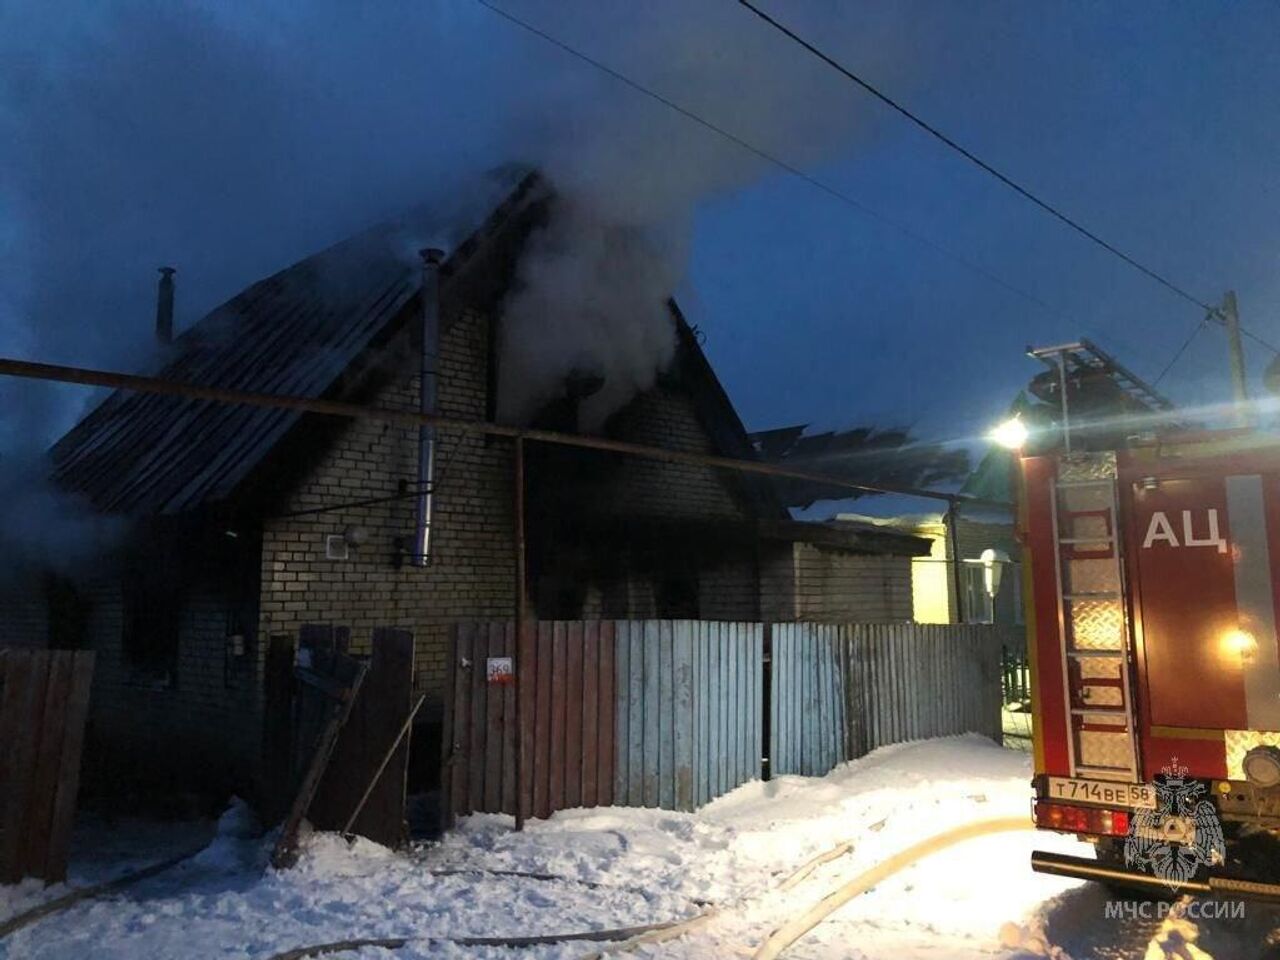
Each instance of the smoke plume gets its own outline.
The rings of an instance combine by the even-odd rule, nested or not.
[[[451,196],[470,174],[512,161],[540,167],[561,196],[550,223],[532,239],[505,317],[502,412],[517,419],[559,390],[566,372],[584,368],[604,376],[604,387],[589,403],[596,422],[651,383],[673,353],[673,330],[663,304],[682,282],[697,204],[777,171],[742,149],[469,0],[414,4],[160,2],[156,0],[69,0],[56,5],[0,5],[0,353],[121,369],[147,369],[160,357],[152,342],[156,266],[176,266],[178,331],[250,282],[425,200]],[[797,167],[818,165],[865,134],[867,104],[732,3],[507,2],[506,9]],[[41,474],[40,452],[98,397],[30,383],[0,382],[0,485],[26,485]],[[886,26],[875,12],[833,5],[820,16],[833,49],[855,31],[884,33],[879,62],[862,65],[875,77],[904,81]],[[54,555],[85,538],[52,522],[60,507],[41,496]]]

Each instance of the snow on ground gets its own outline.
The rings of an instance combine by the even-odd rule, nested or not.
[[[980,818],[1029,814],[1029,757],[971,736],[888,747],[819,779],[787,777],[744,786],[693,814],[618,808],[566,811],[514,834],[507,816],[471,816],[441,841],[400,855],[363,840],[350,844],[331,834],[312,836],[299,866],[290,871],[263,870],[268,841],[248,839],[237,816],[225,817],[217,837],[203,855],[111,899],[81,903],[0,941],[0,958],[167,957],[263,958],[286,948],[356,937],[433,937],[530,935],[626,926],[692,916],[704,900],[720,905],[718,917],[692,937],[640,950],[635,955],[707,959],[746,954],[777,923],[881,859],[935,833]],[[932,958],[950,960],[998,955],[1001,924],[1030,921],[1047,901],[1079,884],[1031,873],[1026,860],[1033,846],[1080,853],[1084,844],[1028,831],[971,840],[909,868],[844,908],[787,954],[799,958]],[[421,941],[394,952],[366,949],[360,957],[510,957],[512,950],[459,946]],[[781,895],[771,887],[805,861],[845,839],[855,842],[854,852],[819,868],[809,879]],[[575,943],[529,949],[520,956],[570,958],[590,952],[589,944]],[[556,875],[556,880],[494,875],[493,870]]]
[[[10,917],[79,888],[108,881],[148,865],[198,848],[214,835],[214,823],[203,820],[156,821],[131,818],[107,818],[94,814],[82,814],[77,819],[73,832],[72,847],[74,856],[69,866],[67,883],[47,886],[29,879],[15,885],[0,885],[0,922]]]

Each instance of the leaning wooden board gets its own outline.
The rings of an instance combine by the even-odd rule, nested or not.
[[[53,882],[65,880],[75,808],[94,660],[92,651],[33,651],[5,650],[0,652],[0,781],[4,800],[0,812],[0,882],[13,883],[28,875]]]
[[[307,816],[317,830],[342,830],[368,787],[374,784],[351,831],[387,846],[396,847],[404,841],[409,739],[404,737],[383,770],[379,771],[387,750],[396,739],[411,710],[414,669],[414,640],[411,631],[389,628],[375,628],[372,639],[372,655],[359,694],[342,729]]]

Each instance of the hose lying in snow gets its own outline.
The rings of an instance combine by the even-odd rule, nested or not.
[[[647,932],[639,933],[627,939],[580,958],[580,960],[600,960],[607,955],[628,951],[643,945],[664,942],[684,935],[708,923],[717,912],[717,908],[713,907],[693,917],[668,924]]]
[[[292,949],[271,956],[268,960],[297,960],[373,946],[388,949],[398,949],[410,943],[449,943],[460,946],[521,948],[577,941],[621,941],[625,943],[638,942],[641,937],[653,937],[643,942],[657,942],[667,937],[657,936],[669,929],[686,928],[691,922],[704,918],[708,914],[700,914],[694,918],[640,926],[557,934],[511,937],[444,937],[418,936],[350,939]]]
[[[719,910],[713,906],[701,914],[651,933],[642,934],[583,957],[578,960],[601,960],[606,955],[625,952],[643,945],[667,941],[691,932],[708,923]],[[804,880],[817,868],[851,852],[855,845],[850,841],[844,841],[815,856],[801,865],[769,892],[782,892],[794,887]],[[876,830],[883,826],[885,821],[881,820],[869,829]],[[692,902],[710,904],[706,901],[692,900]]]
[[[648,897],[649,889],[618,884],[603,883],[557,874],[513,870],[491,869],[476,867],[459,867],[430,869],[425,872],[432,876],[462,876],[473,875],[530,879],[538,881],[560,882],[583,886],[592,889],[628,892]],[[700,907],[712,906],[712,901],[688,896],[688,902]]]
[[[1018,816],[977,821],[936,835],[913,845],[881,862],[830,893],[820,901],[774,930],[754,953],[754,960],[775,960],[790,946],[844,904],[875,886],[888,877],[922,858],[947,847],[976,837],[995,833],[1034,828],[1027,816]]]
[[[62,896],[45,902],[31,909],[16,915],[0,923],[0,939],[46,916],[60,911],[82,900],[95,898],[161,873],[196,855],[206,848],[204,844],[199,847],[108,881],[94,885],[73,890]]]
[[[497,946],[514,948],[577,941],[618,941],[584,956],[579,960],[600,960],[607,955],[624,952],[646,945],[664,942],[687,934],[707,924],[719,910],[707,900],[690,898],[692,903],[707,908],[690,918],[637,927],[569,934],[513,938],[419,937],[358,938],[298,948],[274,955],[267,960],[297,960],[370,946],[394,950],[413,942],[447,942],[462,946]],[[473,874],[488,876],[506,876],[581,884],[589,887],[622,890],[633,889],[611,884],[603,884],[554,874],[475,868],[450,868],[427,871],[434,876],[451,876]],[[847,840],[808,860],[780,883],[776,890],[786,890],[802,881],[817,867],[850,852],[854,845]],[[648,892],[637,888],[633,891],[644,895]]]

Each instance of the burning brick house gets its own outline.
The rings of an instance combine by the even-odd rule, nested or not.
[[[118,392],[82,420],[52,450],[55,480],[103,512],[130,517],[132,532],[118,559],[76,585],[76,596],[75,641],[98,652],[90,721],[96,753],[123,770],[178,773],[189,781],[250,792],[261,785],[264,652],[267,638],[319,622],[346,628],[352,653],[368,652],[374,626],[404,627],[415,634],[415,684],[428,698],[424,718],[438,712],[451,623],[511,618],[516,603],[513,444],[505,438],[443,429],[425,438],[414,425],[227,404],[189,397]],[[923,540],[870,527],[793,523],[763,478],[711,468],[530,442],[525,466],[529,613],[542,618],[636,618],[910,620],[910,558],[929,549]],[[418,264],[397,229],[380,228],[332,247],[246,289],[177,338],[160,376],[185,383],[419,410],[422,356],[434,352],[435,411],[471,423],[494,420],[503,375],[497,349],[501,312],[523,244],[557,201],[540,179],[530,174],[439,267]],[[609,418],[599,433],[633,443],[751,458],[747,435],[685,320],[671,303],[676,358],[655,384]],[[591,383],[571,382],[533,418],[534,427],[574,431],[578,401]],[[426,563],[415,563],[415,545],[425,509],[431,535]],[[424,498],[423,441],[430,441],[430,498]],[[169,322],[162,280],[160,329]]]

